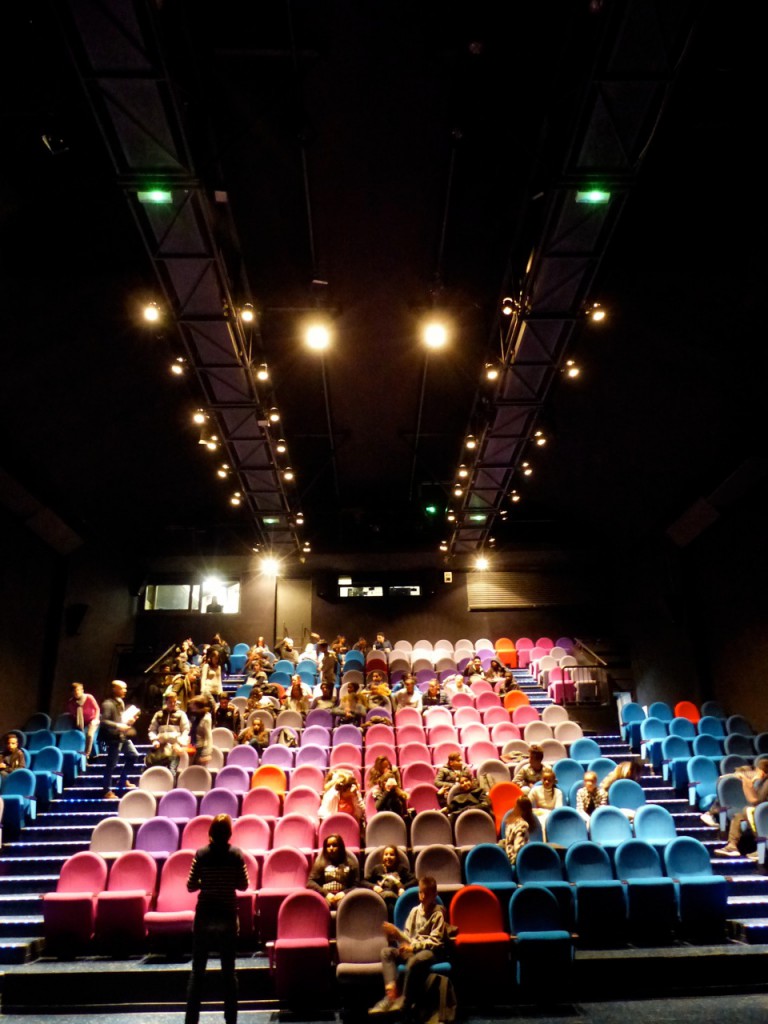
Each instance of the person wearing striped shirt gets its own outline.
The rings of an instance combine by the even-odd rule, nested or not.
[[[210,844],[198,850],[192,862],[187,883],[188,892],[199,891],[194,923],[192,971],[188,987],[185,1024],[199,1024],[201,989],[209,955],[213,951],[218,951],[221,959],[221,974],[224,993],[224,1016],[226,1024],[237,1024],[237,980],[235,970],[235,959],[238,928],[236,892],[250,887],[245,860],[237,848],[231,846],[232,822],[228,814],[219,814],[212,820],[209,831]]]

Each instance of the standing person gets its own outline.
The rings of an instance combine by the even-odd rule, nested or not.
[[[101,714],[101,725],[102,739],[106,747],[106,764],[103,781],[103,797],[107,799],[118,799],[117,795],[112,788],[112,781],[121,753],[123,758],[119,779],[119,790],[136,788],[127,778],[139,756],[131,738],[136,734],[133,725],[138,717],[138,710],[134,709],[126,716],[125,698],[127,690],[126,682],[120,680],[113,680],[111,687],[111,696],[102,701]]]
[[[206,766],[211,761],[213,748],[211,702],[208,697],[201,695],[189,702],[188,708],[189,726],[189,744],[195,751],[192,757],[192,763]]]
[[[86,759],[90,759],[94,740],[100,719],[100,706],[93,695],[85,692],[84,685],[79,682],[72,682],[71,687],[71,695],[68,699],[66,709],[76,723],[76,727],[85,733],[86,741],[85,753]]]
[[[216,701],[219,699],[223,690],[222,680],[221,655],[218,648],[211,648],[206,654],[204,663],[202,668],[201,683],[201,694],[210,696]]]
[[[189,980],[185,1024],[198,1024],[200,1011],[200,993],[209,955],[214,949],[219,952],[221,960],[221,974],[224,993],[224,1017],[226,1024],[237,1024],[237,980],[235,970],[235,958],[238,927],[236,892],[250,887],[245,861],[239,849],[230,846],[232,823],[229,815],[219,814],[212,820],[209,831],[209,845],[198,850],[191,865],[187,886],[189,892],[199,892],[194,922],[192,972]]]
[[[369,1012],[375,1014],[404,1010],[406,1015],[411,1013],[421,998],[432,964],[443,957],[445,949],[445,909],[437,903],[437,882],[432,876],[424,876],[419,881],[419,903],[410,911],[403,931],[388,921],[381,926],[389,944],[382,949],[381,956],[385,995]],[[405,969],[402,995],[398,996],[398,965],[405,963]]]

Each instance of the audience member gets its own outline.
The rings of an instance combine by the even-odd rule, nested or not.
[[[448,699],[441,689],[439,680],[434,678],[429,681],[427,690],[422,697],[422,707],[444,706],[448,704]]]
[[[140,711],[134,705],[127,709],[124,701],[127,691],[126,683],[121,680],[114,680],[111,685],[111,695],[102,702],[101,714],[100,737],[106,749],[106,761],[102,793],[105,799],[118,799],[117,795],[112,788],[112,779],[121,755],[123,759],[119,779],[119,790],[132,789],[136,786],[126,778],[132,770],[139,756],[131,739],[137,734],[134,725]]]
[[[422,694],[416,687],[416,680],[414,676],[409,675],[404,678],[402,689],[397,690],[393,695],[393,704],[396,711],[408,707],[414,708],[421,713],[422,707]]]
[[[389,651],[393,650],[393,645],[386,637],[383,631],[376,632],[376,637],[372,647],[376,650]]]
[[[642,772],[642,766],[640,762],[635,760],[626,760],[618,764],[609,774],[605,776],[600,786],[607,795],[612,784],[620,779],[628,779],[638,782]]]
[[[190,722],[185,712],[177,707],[177,697],[174,690],[166,691],[164,708],[156,712],[149,725],[148,736],[151,746],[145,760],[146,766],[161,766],[169,768],[175,776],[177,772],[180,756],[189,743]]]
[[[324,839],[321,852],[315,860],[308,877],[307,887],[322,894],[333,909],[343,898],[346,894],[360,885],[359,867],[355,857],[347,852],[343,838],[336,834],[330,834]]]
[[[309,710],[310,704],[310,696],[302,681],[301,676],[295,674],[292,678],[290,690],[286,696],[284,703],[284,709],[297,712],[304,717]]]
[[[465,810],[476,808],[492,815],[492,808],[488,795],[478,784],[470,772],[464,771],[459,779],[458,788],[454,788],[449,792],[444,812],[448,814],[451,821],[455,821]]]
[[[528,793],[535,813],[538,818],[545,821],[552,810],[563,806],[564,802],[562,790],[557,785],[556,773],[552,767],[546,766],[543,770],[540,784],[532,786]]]
[[[87,759],[91,758],[94,740],[100,721],[100,708],[98,702],[90,693],[86,693],[83,683],[73,682],[71,686],[71,695],[68,699],[66,709],[75,722],[76,727],[84,732],[86,740],[85,755]]]
[[[754,832],[754,807],[768,801],[768,758],[760,758],[755,768],[740,773],[743,789],[747,803],[745,809],[735,813],[731,819],[728,834],[728,840],[725,846],[714,851],[716,855],[731,857],[742,856],[739,845],[744,842],[741,835]],[[757,853],[752,849],[745,853],[750,859],[757,860]]]
[[[339,812],[348,813],[361,823],[364,816],[364,806],[360,791],[354,776],[349,772],[342,770],[337,770],[332,774],[327,782],[318,812],[318,818],[321,820],[331,814]]]
[[[290,661],[295,665],[298,663],[298,654],[294,646],[294,642],[291,637],[287,636],[276,644],[276,649],[279,659]]]
[[[466,773],[466,769],[460,751],[450,752],[445,764],[439,767],[436,773],[435,780],[438,798],[441,804],[445,805],[448,793],[459,781],[462,775]]]
[[[511,865],[515,864],[520,849],[530,841],[540,840],[542,835],[541,825],[536,818],[531,801],[527,796],[520,796],[511,812],[507,817],[504,834],[502,842]]]
[[[5,746],[2,754],[0,754],[0,776],[5,777],[17,769],[26,767],[26,760],[24,752],[20,748],[18,735],[13,732],[8,732],[4,739]]]
[[[514,773],[512,781],[519,786],[525,794],[541,779],[544,768],[551,767],[544,762],[542,748],[536,744],[530,744],[528,761],[520,763]],[[512,760],[512,755],[502,755],[502,761]]]
[[[221,652],[217,647],[208,649],[204,658],[202,669],[200,691],[202,695],[210,696],[217,702],[223,690],[222,679]]]
[[[388,757],[382,755],[376,758],[368,773],[367,784],[367,790],[371,793],[377,811],[392,811],[404,818],[408,817],[407,794],[402,788],[398,768],[393,767]]]
[[[379,857],[375,859],[364,880],[366,886],[379,894],[384,900],[387,906],[389,919],[392,920],[394,905],[397,899],[407,889],[416,884],[415,878],[411,872],[407,856],[395,846],[390,845],[383,848]]]
[[[241,731],[241,718],[240,713],[237,707],[231,704],[229,692],[224,691],[221,696],[219,704],[213,715],[213,726],[227,728],[236,736]]]
[[[359,651],[364,654],[367,654],[369,649],[369,645],[367,640],[364,636],[360,636],[353,646],[353,649]]]
[[[204,693],[189,702],[188,713],[190,723],[189,740],[194,752],[191,757],[192,763],[202,765],[206,765],[211,761],[213,745],[212,738],[212,716],[211,712],[212,702]]]
[[[583,777],[584,786],[578,789],[576,796],[576,809],[587,821],[598,807],[606,805],[608,801],[607,792],[599,786],[597,773],[593,771],[586,771]]]
[[[261,754],[266,747],[270,745],[270,730],[260,718],[254,718],[238,735],[237,739],[239,744],[247,744],[253,747]]]
[[[318,709],[327,710],[332,712],[337,706],[336,693],[334,684],[324,679],[319,686],[319,694],[310,702],[310,710]]]

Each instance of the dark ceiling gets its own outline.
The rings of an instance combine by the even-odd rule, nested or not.
[[[600,329],[574,323],[565,353],[583,368],[572,382],[556,371],[535,416],[550,442],[535,454],[534,476],[519,485],[522,501],[494,512],[488,530],[499,550],[530,542],[632,544],[664,529],[741,467],[746,491],[761,471],[748,459],[765,454],[761,391],[766,367],[760,309],[764,275],[757,33],[717,5],[536,0],[526,3],[393,2],[383,5],[338,0],[166,3],[73,2],[29,5],[4,12],[1,109],[5,158],[0,173],[2,328],[5,371],[0,379],[1,466],[87,539],[112,535],[142,552],[211,545],[238,551],[264,541],[248,508],[229,505],[233,483],[214,476],[220,458],[201,448],[190,414],[207,403],[194,373],[171,378],[168,363],[189,351],[169,316],[159,331],[141,324],[140,303],[163,294],[82,80],[77,34],[111,10],[138,10],[138,24],[153,35],[174,95],[200,194],[206,197],[234,302],[253,302],[259,326],[247,336],[255,363],[267,362],[297,483],[282,495],[292,511],[302,510],[312,551],[422,549],[433,552],[450,531],[444,521],[466,432],[491,413],[482,366],[499,356],[505,324],[499,300],[518,285],[543,230],[543,203],[554,188],[604,40],[631,6],[691,27],[677,41],[680,61],[658,78],[664,92],[611,235],[595,259],[588,297],[611,310]],[[331,319],[334,343],[322,360],[302,345],[301,326],[318,309]],[[450,318],[450,345],[426,358],[419,328],[433,306]],[[637,66],[653,42],[636,30]]]

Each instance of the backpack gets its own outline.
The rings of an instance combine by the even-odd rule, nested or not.
[[[412,1018],[419,1024],[453,1024],[456,1018],[457,1004],[454,988],[449,978],[432,972],[428,977],[424,987],[423,995],[413,1009]]]

